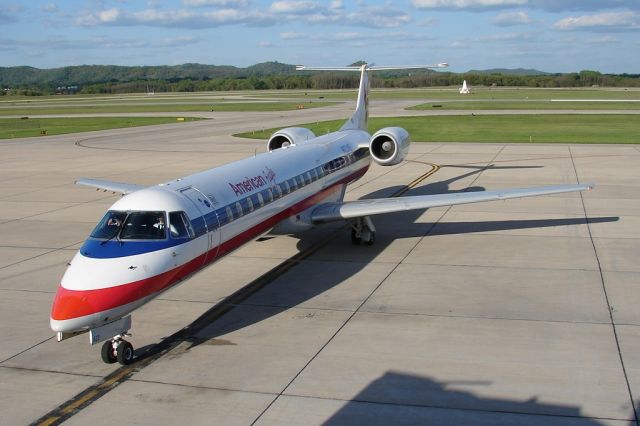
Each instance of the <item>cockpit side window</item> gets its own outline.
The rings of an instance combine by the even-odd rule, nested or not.
[[[165,212],[131,212],[127,217],[120,233],[120,240],[130,240],[166,239],[166,225]]]
[[[194,238],[194,233],[191,224],[188,218],[184,212],[169,212],[169,228],[171,237],[175,239],[188,238]]]
[[[106,214],[90,235],[90,237],[100,239],[112,239],[118,234],[128,213],[120,211],[108,211]]]

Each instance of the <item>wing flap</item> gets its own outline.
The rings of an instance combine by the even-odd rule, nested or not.
[[[402,211],[472,203],[492,201],[526,197],[590,190],[595,186],[586,184],[576,184],[574,185],[558,185],[518,189],[510,189],[491,191],[468,192],[394,198],[362,200],[340,203],[329,203],[318,206],[311,214],[311,220],[315,223],[322,223],[372,215]]]
[[[89,179],[84,178],[76,180],[75,184],[81,185],[88,186],[103,190],[108,191],[116,192],[124,194],[128,194],[144,188],[144,186],[140,185],[125,183],[104,180],[96,179]]]

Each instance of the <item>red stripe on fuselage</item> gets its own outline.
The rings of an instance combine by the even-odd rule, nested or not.
[[[281,221],[311,207],[342,188],[341,186],[359,178],[368,170],[369,165],[361,169],[337,182],[331,186],[291,206],[262,222],[246,230],[186,263],[171,270],[149,278],[117,286],[91,290],[70,290],[59,285],[52,308],[51,318],[58,321],[77,318],[113,309],[166,290],[200,269],[204,267],[270,229]]]

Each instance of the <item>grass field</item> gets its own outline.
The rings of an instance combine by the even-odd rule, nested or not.
[[[353,89],[343,90],[285,90],[217,92],[161,93],[150,96],[146,94],[100,95],[63,95],[38,97],[0,96],[0,115],[33,115],[90,113],[195,112],[228,111],[234,112],[251,111],[279,111],[296,110],[301,104],[306,108],[315,108],[346,101],[355,101],[357,91]],[[459,95],[457,87],[439,87],[433,88],[399,89],[372,89],[371,100],[416,100],[416,109],[431,109],[434,103],[444,109],[575,109],[579,110],[608,109],[640,109],[640,89],[606,88],[562,89],[473,87],[471,95]],[[581,102],[551,102],[551,100],[581,100]],[[602,102],[603,100],[628,101],[630,102]]]
[[[78,103],[73,101],[66,102],[55,102],[47,101],[26,103],[6,103],[0,104],[0,115],[19,115],[23,116],[36,115],[67,114],[114,113],[176,112],[208,112],[212,111],[231,112],[270,111],[288,111],[302,108],[314,108],[336,104],[329,102],[222,102],[217,103],[203,102],[194,103],[174,101],[168,102],[139,102],[132,100],[108,104],[95,102]]]
[[[473,93],[469,95],[460,95],[457,87],[441,88],[391,89],[371,89],[371,99],[413,99],[436,100],[519,100],[588,99],[640,100],[640,89],[635,88],[627,89],[618,88],[614,89],[595,88],[581,89],[568,88],[564,89],[524,88],[493,88],[485,87],[473,88]],[[350,90],[320,91],[280,91],[258,92],[253,97],[274,98],[272,97],[298,99],[355,100],[357,92],[355,88]]]
[[[434,102],[426,103],[407,108],[409,110],[518,110],[597,110],[636,110],[640,109],[640,102],[632,100],[619,100],[610,102],[599,100],[593,100],[581,102],[564,101],[556,102],[549,100],[530,100],[526,101],[516,100],[500,100],[486,101],[464,100],[454,100],[456,101]]]
[[[372,133],[383,127],[398,126],[405,128],[410,134],[413,141],[434,142],[473,142],[524,143],[528,142],[545,143],[640,143],[640,115],[590,115],[562,114],[558,115],[481,115],[375,118],[369,119],[369,129]],[[305,124],[300,125],[310,129],[318,136],[338,129],[346,120],[335,120],[325,122]],[[253,138],[267,139],[276,129],[243,133],[234,136]]]
[[[98,118],[58,118],[24,119],[11,118],[7,119],[0,119],[0,139],[6,139],[39,136],[53,135],[109,129],[173,123],[177,122],[177,117],[102,117]],[[184,118],[184,121],[192,121],[198,119],[190,118]]]

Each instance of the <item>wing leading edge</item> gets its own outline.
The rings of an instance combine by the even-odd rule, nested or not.
[[[144,188],[145,186],[133,184],[110,181],[95,179],[88,179],[84,178],[82,179],[78,179],[75,183],[79,185],[89,186],[95,188],[124,194],[128,194]]]
[[[586,184],[576,184],[572,185],[557,185],[518,189],[507,189],[503,190],[456,193],[381,199],[362,200],[340,203],[328,203],[320,205],[311,212],[311,220],[315,223],[323,223],[372,215],[402,211],[481,202],[563,193],[589,190],[593,189],[594,185]]]

